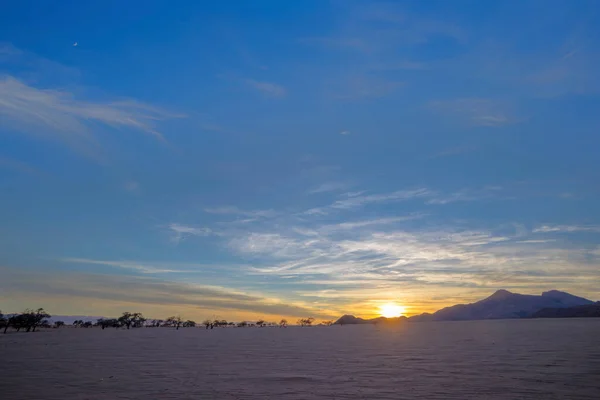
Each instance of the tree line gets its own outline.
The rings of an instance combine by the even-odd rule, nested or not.
[[[96,322],[79,320],[73,321],[72,326],[78,328],[86,328],[99,327],[103,330],[107,328],[124,328],[129,329],[147,327],[157,328],[162,327],[171,327],[177,330],[181,327],[186,328],[194,328],[198,326],[203,326],[207,329],[230,327],[277,327],[284,328],[288,326],[288,322],[285,318],[278,322],[268,322],[262,319],[255,321],[230,322],[217,319],[212,320],[208,319],[203,321],[201,325],[192,320],[185,320],[178,316],[171,316],[165,320],[145,318],[142,313],[124,312],[119,318],[99,318]],[[34,331],[39,327],[52,328],[59,328],[66,325],[64,321],[55,321],[53,325],[48,322],[51,317],[43,308],[34,310],[28,309],[19,314],[5,315],[0,311],[0,328],[6,333],[9,327],[17,331],[24,330],[28,332]],[[303,327],[312,326],[315,320],[313,317],[298,319],[297,324]],[[332,325],[334,321],[322,321],[320,325]]]
[[[43,326],[49,326],[48,318],[51,316],[42,308],[34,310],[28,309],[21,313],[8,316],[4,316],[0,310],[0,328],[3,328],[5,334],[9,326],[18,331],[23,329],[27,332],[31,331],[35,332],[36,328]]]

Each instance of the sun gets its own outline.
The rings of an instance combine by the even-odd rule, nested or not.
[[[384,317],[389,318],[393,318],[402,316],[405,312],[405,307],[399,305],[394,303],[387,303],[380,306],[380,314]]]

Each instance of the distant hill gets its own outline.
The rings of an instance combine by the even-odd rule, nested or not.
[[[583,305],[564,308],[545,308],[534,313],[533,312],[532,318],[579,318],[596,317],[600,317],[600,301],[590,305]]]
[[[368,320],[361,318],[356,317],[352,315],[344,315],[338,319],[335,323],[335,324],[344,325],[367,324],[371,323]]]
[[[474,303],[468,304],[461,304],[444,308],[432,314],[426,320],[441,321],[449,321],[494,319],[517,318],[528,317],[545,308],[563,308],[577,306],[594,304],[591,300],[572,295],[568,293],[555,290],[544,292],[540,295],[527,295],[510,292],[502,289],[497,291],[489,297]]]
[[[563,292],[556,290],[550,290],[552,291],[543,292],[541,295],[558,301],[562,304],[568,307],[583,305],[589,304],[593,304],[593,302],[587,299],[569,294],[570,293]]]
[[[593,301],[564,292],[556,290],[544,292],[540,295],[528,295],[513,293],[507,290],[501,289],[484,299],[474,303],[455,305],[441,309],[431,314],[425,313],[408,318],[404,317],[395,320],[407,320],[413,322],[438,321],[457,321],[532,317],[538,312],[545,309],[551,310],[575,308],[581,306],[596,306]],[[340,325],[361,324],[370,324],[387,321],[384,317],[372,319],[364,319],[349,315],[344,315],[335,323]],[[580,309],[571,312],[578,313],[595,312],[590,309]],[[552,314],[559,315],[558,311],[547,311],[548,315]]]
[[[344,315],[337,320],[334,324],[341,325],[348,325],[367,324],[390,323],[395,323],[407,320],[407,318],[403,316],[395,318],[378,317],[371,319],[365,319],[353,316],[354,315]]]
[[[105,318],[106,317],[96,316],[87,316],[67,315],[52,315],[48,322],[52,323],[56,321],[62,321],[66,323],[64,324],[71,325],[74,321],[79,320],[95,322],[99,319],[101,318]]]

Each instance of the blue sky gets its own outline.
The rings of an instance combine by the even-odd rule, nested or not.
[[[483,297],[500,287],[529,294],[557,288],[599,300],[600,275],[599,151],[600,106],[600,8],[596,1],[410,2],[307,1],[213,2],[80,2],[38,3],[26,1],[5,5],[0,22],[0,307],[8,312],[41,305],[55,313],[110,315],[137,309],[157,318],[176,313],[195,318],[218,316],[232,319],[313,316],[324,319],[344,313],[375,315],[380,304],[396,301],[412,314]]]

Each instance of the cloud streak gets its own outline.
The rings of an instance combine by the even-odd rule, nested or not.
[[[498,287],[549,287],[565,283],[565,264],[578,270],[583,277],[599,279],[600,256],[593,252],[582,249],[547,248],[547,243],[516,241],[513,238],[484,231],[456,230],[423,230],[409,231],[396,228],[384,230],[379,229],[371,232],[360,230],[351,237],[339,236],[339,231],[317,230],[317,234],[307,237],[272,233],[256,234],[231,241],[232,248],[243,253],[263,257],[263,266],[254,268],[254,273],[278,276],[296,277],[294,283],[316,286],[335,286],[342,294],[346,288],[401,288],[411,290],[420,286],[435,286],[447,289],[465,287],[481,290]],[[576,279],[571,283],[586,286],[582,279]],[[362,227],[357,225],[351,228],[355,230]]]
[[[210,236],[213,232],[211,229],[203,227],[196,227],[188,226],[176,223],[171,223],[168,227],[169,231],[173,234],[172,241],[177,244],[184,240],[190,236]]]
[[[456,156],[473,152],[479,149],[477,146],[458,146],[456,147],[448,148],[432,155],[427,158],[432,159],[447,157]]]
[[[480,201],[481,200],[498,198],[498,195],[502,188],[497,186],[488,186],[477,190],[471,189],[464,189],[453,193],[445,194],[434,194],[431,199],[427,200],[425,204],[436,205],[443,205],[458,202]]]
[[[347,189],[350,185],[348,183],[342,182],[328,182],[320,185],[308,191],[309,194],[315,194],[332,192],[339,191]]]
[[[155,128],[158,122],[168,119],[182,117],[182,115],[170,113],[155,107],[131,100],[103,102],[95,102],[76,98],[73,93],[59,90],[38,88],[27,84],[11,76],[1,76],[0,81],[0,115],[7,126],[19,131],[60,140],[74,147],[88,147],[96,144],[92,134],[93,128],[99,125],[114,128],[124,128],[142,132],[163,140],[163,135]]]
[[[96,274],[74,273],[65,277],[48,274],[36,270],[35,275],[38,279],[33,279],[34,274],[7,268],[1,268],[3,275],[7,279],[0,283],[1,290],[9,296],[16,296],[24,292],[35,293],[50,298],[65,296],[99,300],[101,302],[117,302],[122,304],[121,311],[133,305],[146,313],[152,313],[155,306],[163,306],[174,312],[179,312],[183,309],[187,309],[189,314],[206,317],[200,313],[226,311],[237,311],[278,316],[298,316],[331,317],[332,313],[325,308],[312,306],[301,302],[284,302],[275,297],[268,297],[244,291],[218,286],[166,281],[149,277],[115,276]],[[11,286],[2,283],[11,281]]]
[[[539,227],[538,227],[533,230],[534,233],[563,233],[586,232],[600,232],[600,227],[596,226],[589,226],[567,225],[544,225]]]
[[[45,174],[38,169],[28,164],[18,160],[12,158],[0,156],[0,167],[9,169],[28,174],[34,176],[42,176]]]
[[[270,218],[274,217],[279,214],[276,211],[268,209],[266,210],[243,210],[237,207],[233,206],[223,206],[221,207],[205,208],[204,211],[211,214],[233,215],[237,215],[244,216],[251,218]]]
[[[97,260],[82,258],[63,258],[59,261],[76,264],[91,265],[100,265],[113,267],[127,270],[136,271],[145,274],[159,274],[182,273],[192,273],[203,266],[199,264],[187,264],[167,263],[158,263],[134,261],[119,261]]]
[[[287,91],[283,86],[273,83],[267,82],[263,82],[250,79],[246,79],[245,82],[248,86],[256,90],[269,97],[278,98],[286,97]]]
[[[437,112],[466,120],[469,125],[480,127],[497,127],[518,122],[516,118],[512,117],[508,112],[505,105],[500,102],[494,100],[482,98],[457,98],[459,99],[433,101],[429,103],[429,108]]]

